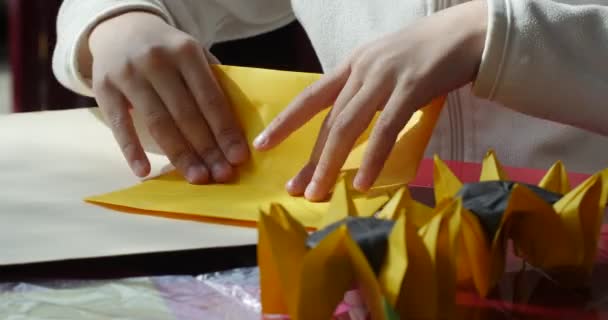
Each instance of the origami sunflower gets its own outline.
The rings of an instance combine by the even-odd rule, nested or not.
[[[603,212],[608,196],[608,169],[594,175],[571,191],[564,166],[559,161],[550,169],[538,186],[526,185],[509,181],[492,151],[485,156],[479,184],[462,184],[443,162],[436,156],[434,165],[435,208],[431,208],[412,199],[406,186],[392,191],[388,200],[379,211],[370,211],[374,206],[356,206],[343,178],[335,188],[323,228],[311,234],[279,204],[273,204],[268,212],[261,214],[259,225],[258,260],[261,276],[263,314],[287,315],[292,319],[329,319],[346,292],[357,286],[373,319],[411,318],[416,319],[447,318],[454,311],[456,286],[472,285],[481,295],[486,295],[503,275],[507,242],[512,239],[516,254],[542,270],[564,272],[577,279],[590,274],[596,253]]]

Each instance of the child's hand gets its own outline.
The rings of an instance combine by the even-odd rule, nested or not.
[[[234,173],[232,166],[240,164],[248,159],[249,153],[246,141],[226,98],[212,73],[206,52],[192,37],[166,24],[160,17],[145,12],[132,12],[107,20],[96,27],[89,38],[90,51],[93,58],[92,75],[95,96],[132,170],[139,176],[146,176],[150,170],[150,165],[135,131],[129,108],[142,116],[149,132],[176,168],[192,183],[207,183],[212,179],[218,182],[230,180]]]
[[[414,25],[379,39],[357,50],[347,62],[332,73],[327,75],[296,98],[268,127],[253,143],[257,149],[266,150],[275,146],[319,112],[333,104],[333,108],[327,116],[308,164],[287,184],[288,192],[294,195],[305,195],[309,200],[316,201],[323,200],[332,188],[346,159],[357,139],[368,126],[377,110],[383,110],[374,128],[361,166],[354,181],[355,188],[364,192],[372,186],[389,154],[399,133],[415,111],[437,97],[462,86],[474,79],[480,62],[485,40],[487,14],[485,1],[472,1],[422,19]]]

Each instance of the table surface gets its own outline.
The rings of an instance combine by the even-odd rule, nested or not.
[[[121,213],[83,202],[86,196],[103,193],[137,184],[139,180],[131,173],[116,144],[109,129],[88,108],[75,110],[29,113],[5,115],[0,116],[0,266],[64,260],[222,247],[230,247],[256,244],[257,235],[256,229]],[[150,154],[155,174],[168,163],[164,157]]]
[[[126,276],[193,275],[244,266],[254,266],[256,231],[252,229],[121,213],[84,203],[82,197],[128,186],[138,182],[130,173],[109,131],[90,110],[77,110],[0,116],[0,182],[2,186],[0,203],[0,284],[28,282],[34,284],[52,279],[73,279],[56,291],[72,287],[83,288],[82,279],[110,279],[109,286],[120,285]],[[518,271],[521,262],[511,259],[507,272],[500,285],[488,299],[482,299],[467,291],[458,292],[458,305],[464,309],[466,319],[608,319],[608,276],[608,228],[604,226],[599,247],[599,255],[592,278],[587,287],[574,289],[565,288],[536,270]],[[417,180],[422,187],[412,188],[414,198],[432,204],[432,189],[427,188],[428,176]],[[184,289],[184,280],[197,287],[199,282],[185,278],[153,278],[152,282],[161,281],[166,288]],[[150,155],[156,173],[167,162],[161,156]],[[68,303],[57,310],[66,312],[77,310],[77,306]],[[480,169],[454,164],[464,171],[471,172]],[[423,171],[427,171],[429,163],[423,163]],[[201,308],[196,303],[184,307]],[[529,177],[529,172],[518,172]],[[173,315],[169,319],[182,319]],[[174,304],[180,301],[165,301]],[[99,300],[102,305],[108,301]]]

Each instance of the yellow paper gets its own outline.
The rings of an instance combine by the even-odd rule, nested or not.
[[[595,175],[588,179],[557,202],[554,207],[558,215],[565,221],[570,233],[581,250],[583,270],[584,273],[590,273],[596,254],[605,205],[601,204],[602,181],[600,175]]]
[[[388,241],[389,242],[385,261],[379,277],[381,283],[385,294],[388,301],[391,305],[395,305],[401,293],[403,281],[408,268],[408,254],[407,247],[408,243],[406,239],[407,232],[412,230],[407,230],[406,219],[405,214],[402,214],[396,222],[390,235]]]
[[[560,194],[564,194],[568,193],[571,189],[567,173],[565,167],[561,161],[557,161],[549,170],[545,175],[539,184],[540,187],[549,191]]]
[[[358,214],[354,203],[352,198],[351,191],[347,187],[344,179],[340,179],[337,184],[334,190],[327,212],[323,217],[323,222],[322,226],[326,226],[341,220],[349,216],[357,216]]]
[[[280,298],[277,294],[282,295],[282,299],[291,315],[295,313],[298,307],[298,289],[300,282],[300,271],[302,267],[302,263],[307,251],[305,243],[308,235],[304,228],[288,214],[279,205],[273,205],[269,216],[262,214],[260,222],[260,239],[263,244],[259,251],[261,259],[269,259],[274,267],[270,269],[262,268],[262,278],[264,282],[265,272],[271,270],[268,274],[269,278],[268,281],[273,281],[280,280],[274,287],[277,292],[273,293],[267,291],[264,293],[272,296],[263,297],[262,301],[267,303],[265,310],[274,310],[271,312],[284,313],[278,302]]]
[[[504,171],[493,150],[487,151],[487,153],[483,161],[481,174],[479,181],[508,180],[507,174]]]
[[[330,319],[339,302],[344,298],[344,293],[352,288],[355,282],[355,273],[353,265],[350,262],[347,251],[344,245],[344,239],[348,236],[348,232],[345,227],[341,227],[321,241],[317,247],[309,252],[303,260],[299,301],[299,305],[296,313],[291,313],[292,319],[296,320],[317,319]]]
[[[90,202],[122,208],[141,213],[158,214],[166,213],[199,216],[230,221],[258,221],[258,211],[272,202],[280,203],[290,212],[295,212],[299,221],[307,227],[320,227],[323,223],[322,213],[327,211],[328,203],[311,203],[302,198],[289,197],[283,186],[307,161],[326,112],[317,116],[275,149],[263,153],[252,151],[252,160],[239,169],[239,180],[230,184],[197,186],[189,184],[175,172],[146,181],[134,187],[88,198]],[[227,95],[244,129],[247,138],[250,143],[272,119],[304,89],[319,79],[321,75],[227,66],[214,66],[213,70]],[[439,99],[417,112],[401,135],[379,180],[378,188],[390,184],[403,184],[408,182],[415,174],[444,101]],[[346,162],[345,170],[358,167],[361,162],[366,142],[362,141]],[[356,195],[354,203],[366,201],[365,195]]]
[[[405,314],[414,319],[435,319],[437,312],[437,278],[434,265],[427,249],[413,224],[408,221],[409,218],[405,212],[400,215],[390,236],[386,260],[379,276],[379,280],[383,288],[384,293],[389,303],[394,306],[398,314]]]
[[[461,228],[459,238],[457,242],[458,248],[458,254],[461,258],[457,267],[458,279],[460,283],[467,281],[472,280],[476,289],[482,296],[486,296],[490,289],[490,253],[489,242],[486,237],[477,218],[470,212],[460,206],[458,210],[457,214],[461,215]]]
[[[433,172],[434,188],[435,202],[440,205],[443,201],[452,199],[461,188],[462,184],[461,182],[454,174],[444,162],[436,155],[434,158],[434,168]]]

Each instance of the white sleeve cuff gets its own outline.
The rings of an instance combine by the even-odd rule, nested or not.
[[[511,9],[508,1],[502,0],[487,0],[488,12],[488,23],[485,44],[477,77],[474,83],[473,89],[474,94],[482,98],[493,99],[498,85],[502,76],[503,69],[508,52],[507,51],[509,46],[511,23]]]
[[[61,84],[82,95],[93,96],[91,80],[83,77],[79,69],[78,52],[84,41],[88,41],[89,34],[98,23],[108,18],[125,12],[138,10],[151,12],[157,14],[170,24],[175,25],[174,21],[169,12],[160,1],[152,0],[124,0],[120,1],[114,0],[92,1],[72,0],[74,1],[65,1],[59,13],[57,27],[58,31],[57,42],[53,57],[53,70],[56,77]]]

